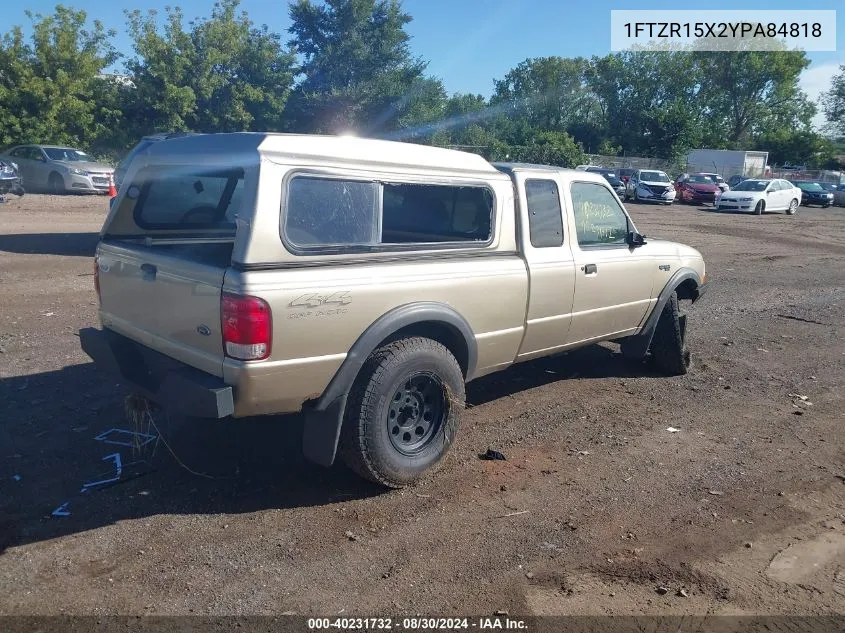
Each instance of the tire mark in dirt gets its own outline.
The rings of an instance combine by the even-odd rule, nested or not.
[[[701,224],[694,224],[689,226],[706,233],[720,235],[764,242],[772,244],[772,236],[749,229]],[[777,235],[777,241],[778,245],[788,245],[798,247],[815,249],[820,251],[845,255],[845,245],[825,243],[817,240]]]

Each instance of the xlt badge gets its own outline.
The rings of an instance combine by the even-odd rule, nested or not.
[[[671,267],[669,264],[662,264],[658,266],[659,269],[666,272],[670,271]]]

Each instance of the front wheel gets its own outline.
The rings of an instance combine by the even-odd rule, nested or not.
[[[690,352],[686,349],[685,340],[687,316],[680,308],[677,292],[673,292],[663,309],[657,324],[650,347],[652,363],[662,372],[671,375],[683,375],[687,373],[690,363]]]
[[[66,193],[64,180],[60,174],[54,172],[50,174],[48,181],[48,189],[49,193],[55,195]]]
[[[793,199],[790,203],[788,208],[786,212],[789,215],[794,215],[796,212],[798,208],[799,204],[797,200]]]
[[[367,360],[353,386],[346,410],[340,449],[341,457],[350,468],[363,477],[387,487],[398,488],[414,483],[427,471],[435,467],[447,453],[457,433],[465,400],[464,378],[460,366],[450,351],[439,342],[424,337],[412,337],[398,340],[379,348]]]
[[[754,215],[762,215],[765,206],[763,201],[761,199],[756,205],[753,212]]]

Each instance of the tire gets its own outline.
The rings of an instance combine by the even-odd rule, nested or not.
[[[57,195],[66,193],[65,183],[61,175],[53,171],[48,178],[47,189],[50,194]]]
[[[652,364],[660,371],[669,375],[682,375],[686,374],[690,365],[690,354],[685,345],[686,323],[687,315],[680,310],[677,293],[673,292],[666,304],[659,318],[650,347]]]
[[[435,468],[447,453],[457,433],[465,401],[464,376],[456,359],[444,345],[428,338],[413,337],[394,341],[376,350],[365,363],[352,388],[346,409],[340,448],[341,459],[356,473],[369,480],[390,488],[399,488],[414,483],[426,472]]]
[[[799,204],[797,200],[793,199],[790,203],[789,207],[786,211],[787,215],[794,215],[796,212],[798,208]]]
[[[755,207],[753,213],[755,215],[762,215],[765,207],[765,203],[761,200],[760,200]]]
[[[639,201],[637,190],[635,188],[633,195],[633,200],[638,203]]]

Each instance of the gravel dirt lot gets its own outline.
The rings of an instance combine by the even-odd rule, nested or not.
[[[166,439],[136,450],[95,441],[97,434],[125,425],[120,387],[95,369],[79,349],[77,331],[96,322],[96,299],[92,284],[92,255],[108,201],[101,197],[27,195],[0,207],[0,614],[395,614],[466,615],[508,610],[510,614],[845,614],[845,401],[845,209],[801,209],[795,217],[771,213],[758,218],[688,206],[628,206],[641,231],[694,245],[704,253],[712,282],[707,296],[690,310],[692,372],[683,378],[663,378],[624,360],[611,343],[520,366],[470,384],[468,409],[454,448],[440,471],[415,488],[384,493],[339,467],[327,470],[306,463],[300,455],[301,421],[295,416],[224,422],[159,420]],[[116,484],[80,493],[83,484],[114,475],[113,452],[122,454],[122,480]],[[504,463],[477,459],[489,446],[508,455]],[[70,516],[50,516],[60,505]]]

